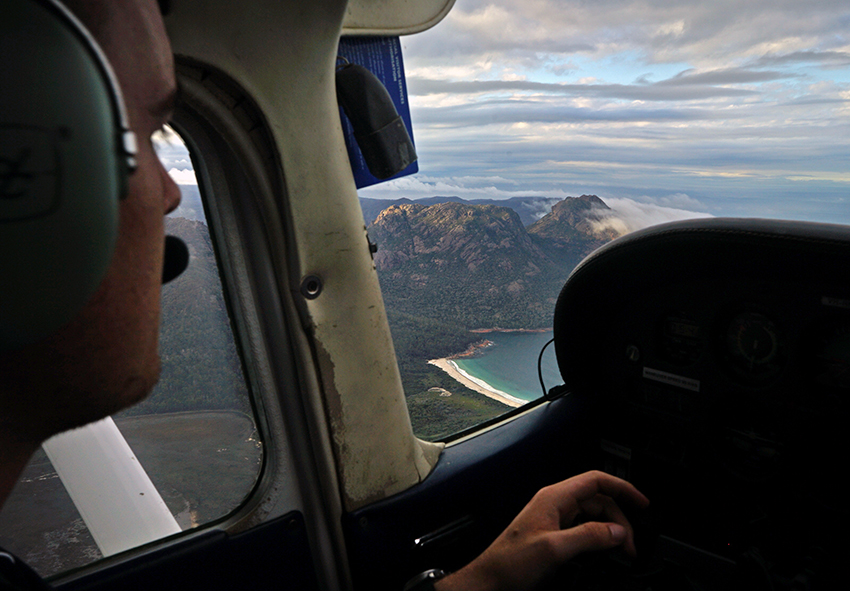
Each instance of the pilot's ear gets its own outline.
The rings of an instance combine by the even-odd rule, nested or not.
[[[0,350],[14,349],[46,337],[75,315],[99,287],[112,258],[118,227],[118,205],[135,162],[135,139],[129,129],[118,85],[107,60],[90,34],[68,10],[53,0],[0,2],[0,80],[8,81],[0,86],[0,297]]]

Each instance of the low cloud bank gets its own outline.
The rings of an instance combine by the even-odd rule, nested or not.
[[[569,197],[575,197],[588,192],[588,188],[517,190],[517,182],[507,179],[488,177],[432,177],[418,175],[405,177],[361,190],[360,197],[383,199],[396,199],[404,197],[414,200],[438,195],[455,196],[470,200],[479,199],[508,199],[514,197],[540,197],[527,205],[534,207],[534,218],[538,219],[550,212],[554,202]],[[649,197],[645,196],[637,199],[598,195],[611,210],[598,210],[598,218],[593,224],[596,231],[612,229],[621,235],[660,223],[713,216],[705,211],[707,207],[698,200],[684,193],[674,193],[669,195]]]
[[[651,201],[641,202],[626,198],[601,198],[612,209],[608,210],[599,210],[599,218],[595,221],[590,220],[594,231],[613,230],[622,235],[651,226],[663,223],[688,219],[712,217],[709,213],[672,207],[659,203],[685,203],[698,207],[702,206],[698,201],[683,194],[678,194],[669,197],[657,198]]]
[[[197,181],[193,169],[183,169],[171,168],[168,172],[169,176],[179,185],[197,185]]]
[[[581,194],[563,189],[524,190],[515,188],[520,184],[515,180],[499,177],[432,177],[421,174],[414,176],[407,176],[359,190],[360,197],[378,199],[396,199],[404,197],[411,199],[417,199],[438,196],[456,196],[467,200],[482,199],[508,199],[514,197],[534,197],[560,199]]]

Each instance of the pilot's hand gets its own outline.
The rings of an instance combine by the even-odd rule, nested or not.
[[[638,508],[646,508],[650,501],[630,483],[602,472],[587,472],[540,490],[506,529],[485,552],[464,568],[437,582],[434,588],[438,591],[521,591],[532,589],[566,561],[585,551],[609,549],[622,545],[631,556],[636,555],[633,530],[617,503],[625,503]],[[574,525],[580,517],[584,523]]]

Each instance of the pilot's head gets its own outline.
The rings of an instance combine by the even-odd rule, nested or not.
[[[150,137],[168,121],[174,105],[176,86],[172,55],[156,0],[65,0],[65,5],[85,25],[100,45],[116,75],[125,104],[129,125],[137,140],[137,167],[128,180],[126,196],[119,203],[117,242],[104,278],[82,309],[52,334],[33,343],[0,352],[0,449],[8,442],[21,446],[35,446],[52,434],[102,418],[145,397],[155,385],[159,374],[158,338],[164,235],[164,215],[179,206],[180,192],[157,158]]]

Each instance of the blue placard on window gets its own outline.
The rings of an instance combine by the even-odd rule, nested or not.
[[[352,63],[358,64],[368,69],[381,81],[388,91],[395,105],[397,111],[402,118],[412,141],[413,135],[400,41],[398,37],[345,37],[340,40],[338,55]],[[340,110],[345,141],[357,188],[369,186],[418,172],[418,162],[413,162],[399,173],[387,179],[378,179],[370,173],[355,139],[353,128],[341,108]]]

